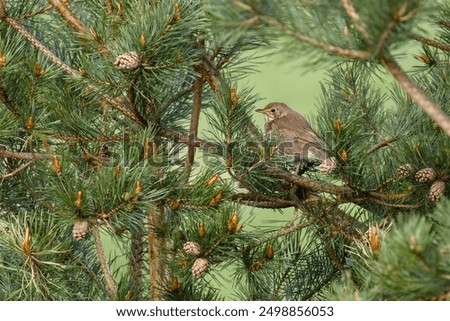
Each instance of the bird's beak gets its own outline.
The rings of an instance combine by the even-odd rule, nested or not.
[[[255,111],[259,113],[265,113],[265,110],[263,109],[256,109]]]

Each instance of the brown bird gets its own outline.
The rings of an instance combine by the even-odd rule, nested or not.
[[[265,108],[255,110],[265,115],[265,130],[266,134],[275,134],[280,138],[279,150],[285,154],[294,156],[296,160],[300,160],[300,163],[311,158],[311,154],[320,159],[323,163],[319,166],[319,170],[326,173],[330,172],[336,168],[336,162],[334,158],[328,158],[325,148],[325,144],[314,129],[310,125],[304,117],[283,103],[277,102],[271,102]]]

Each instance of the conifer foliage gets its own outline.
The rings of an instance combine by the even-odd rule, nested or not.
[[[368,299],[449,300],[450,232],[450,118],[449,72],[450,68],[450,6],[444,2],[412,0],[321,0],[317,1],[217,0],[30,0],[20,1],[0,0],[0,300],[224,300],[223,283],[227,284],[231,299],[249,300]],[[294,174],[295,161],[277,151],[276,145],[252,121],[259,94],[237,81],[259,65],[250,53],[273,47],[282,49],[275,54],[285,57],[309,56],[312,68],[330,67],[313,125],[324,140],[329,154],[337,160],[337,170],[326,175],[320,173],[313,162],[304,165],[300,175]],[[254,225],[246,213],[258,213],[259,208],[279,210],[294,214],[289,222],[279,220],[269,227]],[[405,45],[415,47],[416,67],[407,73],[399,63]],[[386,89],[376,84],[376,78],[381,75],[393,84]],[[199,130],[201,116],[205,130]]]

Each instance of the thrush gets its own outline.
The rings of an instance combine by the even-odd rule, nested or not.
[[[336,160],[332,157],[328,157],[325,148],[325,144],[318,134],[311,126],[304,116],[293,110],[285,104],[280,102],[271,102],[265,108],[255,110],[265,115],[265,130],[266,134],[276,134],[279,138],[279,149],[282,153],[293,156],[295,160],[300,161],[300,164],[306,162],[314,156],[320,159],[322,163],[319,167],[320,171],[326,173],[333,171],[336,167]]]

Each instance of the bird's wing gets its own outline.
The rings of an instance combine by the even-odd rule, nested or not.
[[[308,144],[308,146],[316,156],[321,158],[325,157],[323,141],[319,137],[317,133],[311,127],[305,118],[298,114],[295,113],[276,119],[271,122],[271,128],[274,132],[278,134],[283,142],[291,142],[295,144]]]

